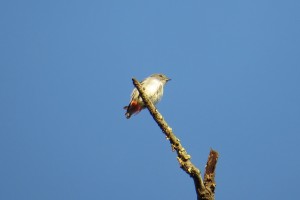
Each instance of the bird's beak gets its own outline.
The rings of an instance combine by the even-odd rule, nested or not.
[[[169,78],[168,77],[167,82],[173,80]]]

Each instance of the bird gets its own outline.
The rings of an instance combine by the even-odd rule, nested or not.
[[[154,105],[158,103],[161,99],[163,95],[163,93],[164,87],[167,82],[171,80],[170,78],[163,74],[159,74],[157,73],[151,75],[143,80],[141,83],[145,91],[145,92]],[[133,114],[138,114],[141,110],[145,108],[144,102],[143,101],[139,94],[138,89],[134,88],[131,94],[131,99],[129,105],[124,107],[126,111],[125,115],[128,120]]]

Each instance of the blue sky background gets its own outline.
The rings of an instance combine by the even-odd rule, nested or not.
[[[203,171],[211,147],[219,151],[220,155],[216,173],[216,199],[297,199],[300,174],[300,90],[300,1],[292,0],[212,1],[190,0],[142,1],[138,0],[118,1],[77,1],[62,0],[58,1],[0,1],[0,156],[0,200],[27,200],[146,199],[196,199],[193,182],[180,168],[168,142],[146,110],[128,120],[124,116],[123,106],[127,105],[132,88],[131,78],[143,79],[152,73],[163,72],[173,80],[166,85],[164,99],[158,104],[158,108],[192,157],[192,161]]]

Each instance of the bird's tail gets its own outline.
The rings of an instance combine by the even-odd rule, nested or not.
[[[137,101],[133,100],[132,100],[129,105],[124,107],[124,108],[126,111],[125,115],[128,120],[132,115],[132,114],[136,114],[140,112],[143,108],[141,105],[139,105]]]
[[[129,111],[129,109],[130,105],[126,106],[125,106],[122,108],[126,110],[126,111],[125,115],[128,120],[131,116],[132,115]]]

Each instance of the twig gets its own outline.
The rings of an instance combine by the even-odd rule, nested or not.
[[[134,85],[137,89],[145,105],[148,109],[153,118],[166,136],[169,140],[171,144],[173,150],[177,151],[177,159],[182,169],[193,178],[198,200],[214,200],[214,191],[215,187],[214,176],[214,170],[216,165],[218,154],[216,151],[210,150],[215,152],[214,156],[209,156],[210,159],[212,157],[215,162],[211,162],[208,160],[207,166],[211,166],[206,168],[206,173],[205,180],[210,181],[208,185],[206,182],[203,182],[200,171],[191,161],[191,157],[186,151],[181,144],[179,139],[175,135],[172,130],[172,128],[168,126],[167,122],[165,121],[163,117],[158,111],[153,104],[146,95],[142,86],[137,80],[133,78],[132,80]]]

